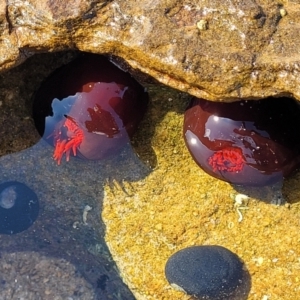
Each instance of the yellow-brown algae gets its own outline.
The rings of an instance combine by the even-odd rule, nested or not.
[[[157,157],[157,166],[145,179],[131,183],[134,192],[132,196],[126,195],[121,189],[112,191],[106,186],[102,217],[106,225],[106,241],[125,281],[138,299],[166,299],[190,299],[190,297],[172,288],[165,279],[164,272],[165,263],[172,254],[179,250],[192,245],[221,245],[236,253],[245,263],[251,277],[251,288],[248,299],[263,299],[268,295],[272,300],[297,299],[300,292],[300,235],[299,231],[300,219],[299,191],[300,175],[295,176],[285,183],[283,192],[289,202],[295,202],[288,206],[275,206],[250,197],[247,205],[248,209],[243,211],[243,221],[239,222],[231,195],[240,193],[229,184],[213,178],[203,172],[193,161],[185,147],[182,135],[182,123],[185,104],[181,94],[166,90],[163,95],[153,90],[150,94],[152,102],[148,116],[152,121],[144,123],[149,127],[142,130],[154,131],[151,143]],[[166,101],[171,97],[173,101]]]

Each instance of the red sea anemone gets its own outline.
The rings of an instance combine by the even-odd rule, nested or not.
[[[103,158],[115,153],[128,143],[145,113],[148,101],[148,96],[143,87],[132,78],[128,73],[124,72],[111,63],[103,56],[91,54],[83,54],[78,58],[53,73],[41,86],[35,96],[33,114],[36,126],[41,135],[55,147],[53,157],[59,165],[64,155],[68,161],[71,156],[78,156],[86,159],[95,160]]]
[[[231,183],[245,185],[261,186],[271,184],[279,181],[290,174],[299,167],[300,159],[300,106],[295,100],[288,98],[272,98],[256,101],[239,101],[232,103],[219,103],[193,98],[184,116],[184,136],[186,144],[192,156],[199,166],[210,175]]]
[[[221,150],[217,151],[211,156],[209,157],[208,162],[209,164],[212,168],[214,172],[221,171],[234,172],[238,172],[242,170],[246,161],[245,160],[242,153],[241,149],[236,147],[228,147]]]

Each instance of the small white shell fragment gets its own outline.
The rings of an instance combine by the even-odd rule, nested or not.
[[[234,208],[235,208],[237,212],[239,217],[238,220],[239,223],[242,222],[243,218],[241,211],[242,210],[248,209],[247,204],[247,200],[250,198],[247,195],[243,194],[237,194],[234,199],[235,203],[234,204]]]
[[[208,22],[209,21],[205,20],[201,19],[203,20],[198,21],[197,24],[196,24],[199,30],[203,31],[208,29]]]
[[[282,7],[279,11],[282,18],[283,17],[287,15],[287,11],[283,8]]]
[[[93,208],[88,205],[87,204],[84,208],[83,213],[83,218],[82,216],[83,220],[83,224],[86,225],[87,225],[87,215],[90,210],[93,210],[91,209]]]
[[[237,194],[235,197],[235,202],[236,204],[240,204],[240,205],[244,203],[244,200],[250,199],[249,198],[247,195],[243,194]]]
[[[74,229],[78,229],[80,222],[79,221],[75,221],[72,226]]]

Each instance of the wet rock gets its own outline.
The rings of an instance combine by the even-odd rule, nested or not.
[[[219,246],[193,246],[179,251],[172,255],[166,264],[165,273],[168,280],[173,287],[184,291],[188,294],[194,296],[198,299],[209,299],[214,300],[229,299],[243,281],[243,265],[237,256],[226,248]]]
[[[12,0],[7,3],[3,0],[0,3],[0,68],[4,70],[20,63],[33,53],[59,51],[69,49],[77,49],[88,52],[103,53],[119,56],[133,68],[150,75],[160,82],[205,99],[220,101],[233,101],[239,98],[251,99],[277,95],[293,96],[300,101],[300,62],[298,30],[300,17],[300,1],[249,0],[224,2],[220,0],[212,1],[167,0],[165,1],[141,0],[138,5],[133,1],[114,1],[72,0],[60,1],[56,0],[34,1]]]
[[[22,232],[22,231],[26,230],[34,223],[38,216],[39,212],[39,202],[37,196],[34,191],[24,184],[20,182],[14,181],[8,181],[0,184],[0,234],[6,234],[10,235]]]

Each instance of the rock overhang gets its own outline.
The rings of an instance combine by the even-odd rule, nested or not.
[[[63,3],[56,0],[41,1],[33,0],[25,1],[13,0],[8,2],[0,1],[0,70],[6,70],[19,64],[35,53],[61,51],[73,49],[89,52],[119,56],[133,68],[150,76],[162,83],[195,96],[214,101],[232,102],[241,99],[259,99],[271,96],[288,96],[300,100],[300,42],[299,35],[300,5],[299,1],[248,0],[216,1],[203,0],[199,1],[176,0],[155,1],[141,0],[138,5],[130,1],[118,1],[68,0]]]

